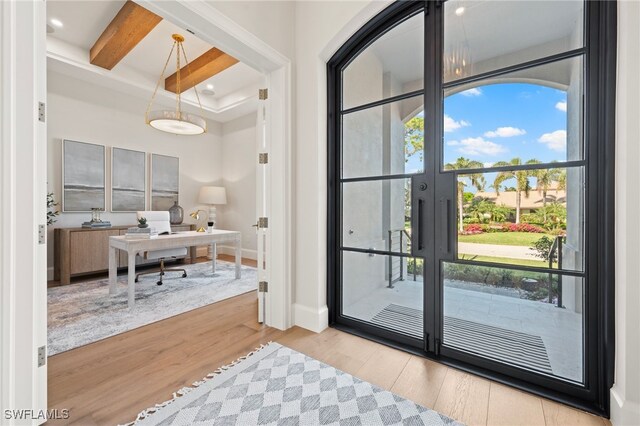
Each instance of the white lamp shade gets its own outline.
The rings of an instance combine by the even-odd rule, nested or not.
[[[205,186],[200,189],[198,200],[198,202],[203,204],[218,205],[222,205],[227,203],[226,195],[226,191],[224,187]]]

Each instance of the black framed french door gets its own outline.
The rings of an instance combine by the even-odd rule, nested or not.
[[[613,132],[615,73],[615,2],[450,1],[442,2],[396,2],[359,30],[328,63],[328,296],[331,324],[595,412],[607,414],[613,364]]]

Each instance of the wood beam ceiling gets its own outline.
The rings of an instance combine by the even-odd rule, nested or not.
[[[132,1],[128,0],[123,6],[92,47],[90,51],[90,63],[97,66],[110,70],[126,56],[163,18],[136,4]]]
[[[216,48],[212,48],[187,65],[181,68],[180,73],[180,86],[181,93],[219,73],[237,63],[237,59]],[[177,72],[165,78],[165,90],[177,93]]]

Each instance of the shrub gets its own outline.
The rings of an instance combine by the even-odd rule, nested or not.
[[[465,235],[474,235],[484,233],[486,229],[486,225],[478,224],[468,224],[464,226],[462,234]]]
[[[545,231],[544,229],[538,226],[526,223],[521,223],[517,224],[513,223],[503,223],[503,230],[506,232],[517,232],[540,233],[544,233]]]

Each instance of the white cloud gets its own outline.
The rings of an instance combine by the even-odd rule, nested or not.
[[[486,140],[481,137],[475,138],[467,138],[460,141],[449,141],[447,144],[451,146],[459,146],[458,152],[468,155],[488,155],[493,156],[507,151],[506,148],[501,145]]]
[[[561,111],[566,112],[567,110],[567,102],[565,101],[560,101],[556,103],[555,108]]]
[[[565,130],[557,130],[550,133],[545,133],[537,140],[541,143],[546,144],[549,149],[562,152],[566,149],[566,138],[567,138]]]
[[[447,132],[451,132],[456,130],[460,128],[470,126],[470,123],[467,122],[463,120],[457,121],[447,115],[444,115],[444,131]]]
[[[482,93],[481,89],[475,88],[471,88],[473,89],[470,89],[460,92],[461,95],[469,97],[473,97],[482,95]]]
[[[493,131],[489,131],[484,134],[485,137],[511,137],[518,136],[526,134],[525,130],[513,127],[500,127]]]

